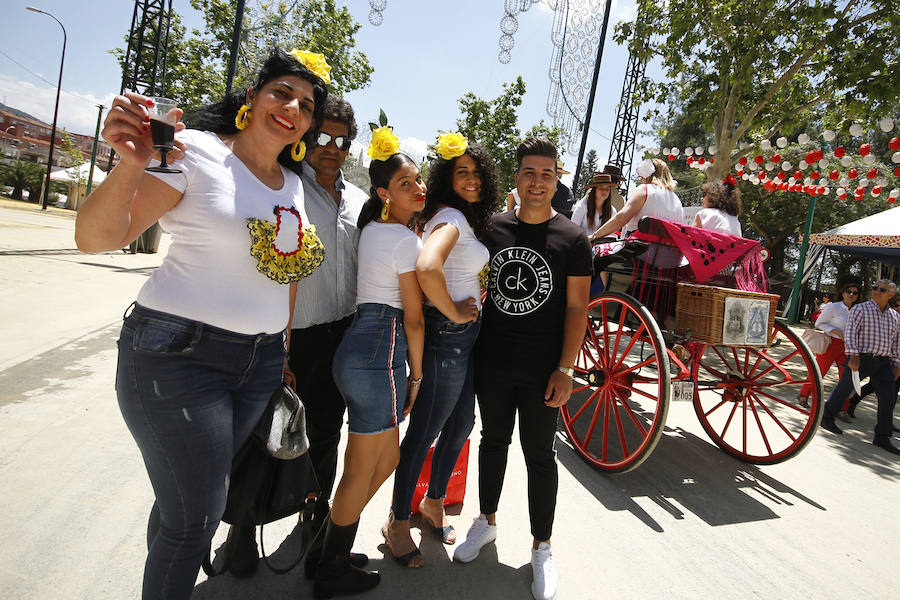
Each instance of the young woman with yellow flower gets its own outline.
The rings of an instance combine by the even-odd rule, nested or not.
[[[370,196],[360,213],[357,288],[357,311],[335,354],[333,365],[334,379],[348,406],[349,434],[342,476],[334,496],[331,512],[327,520],[322,558],[316,571],[315,597],[364,591],[378,584],[380,577],[351,564],[350,552],[362,510],[396,466],[399,456],[399,424],[412,408],[422,381],[422,355],[424,320],[422,312],[422,295],[414,272],[420,245],[419,237],[409,228],[414,213],[424,208],[426,189],[415,162],[399,150],[399,142],[389,127],[384,126],[374,131],[369,148]]]
[[[416,264],[416,274],[427,299],[425,310],[425,338],[422,388],[401,446],[401,458],[395,473],[392,513],[384,529],[387,544],[399,561],[408,567],[421,567],[424,562],[410,535],[411,502],[419,475],[431,444],[438,439],[433,456],[429,488],[418,508],[442,543],[455,544],[456,535],[446,516],[443,505],[449,479],[460,452],[473,427],[475,404],[472,350],[480,328],[481,288],[480,276],[489,258],[488,250],[478,239],[485,231],[498,202],[498,180],[494,162],[485,149],[456,133],[441,135],[436,146],[437,156],[430,165],[425,208],[419,219],[423,224],[423,247]]]
[[[178,173],[145,173],[154,153],[147,110],[153,100],[133,92],[115,97],[102,134],[122,160],[79,210],[75,236],[78,247],[85,252],[113,251],[127,245],[158,219],[173,238],[168,254],[141,289],[123,324],[120,337],[116,389],[121,412],[142,454],[156,497],[148,529],[149,552],[144,571],[143,599],[188,599],[226,503],[227,483],[235,451],[244,444],[283,376],[286,330],[297,282],[321,263],[322,249],[313,228],[304,225],[303,190],[292,156],[302,152],[303,138],[317,126],[326,96],[327,71],[309,67],[283,51],[273,51],[251,87],[202,112],[198,130],[187,130],[179,123],[178,151],[167,156],[177,160]]]

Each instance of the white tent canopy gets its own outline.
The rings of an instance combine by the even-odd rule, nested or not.
[[[76,167],[71,167],[51,172],[50,180],[68,183],[72,183],[76,182],[80,179],[86,183],[88,179],[90,171],[90,163],[84,163]],[[92,183],[96,185],[100,183],[105,179],[106,173],[96,166],[94,166]]]
[[[810,245],[847,253],[876,259],[889,264],[900,265],[900,206],[843,225],[822,233],[810,235]]]

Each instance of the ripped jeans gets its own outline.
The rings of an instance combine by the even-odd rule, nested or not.
[[[126,423],[140,450],[156,497],[148,530],[148,551],[143,580],[143,599],[190,599],[202,559],[224,513],[233,455],[248,438],[281,378],[285,355],[283,333],[248,335],[232,332],[135,304],[134,310],[126,316],[120,335],[116,383],[117,400]]]

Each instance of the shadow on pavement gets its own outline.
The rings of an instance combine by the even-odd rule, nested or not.
[[[495,544],[486,545],[477,560],[467,564],[453,563],[452,558],[452,547],[445,546],[429,534],[422,537],[420,548],[426,562],[425,569],[407,569],[395,562],[390,553],[383,544],[378,547],[379,554],[370,555],[367,569],[381,572],[382,580],[379,586],[359,597],[369,600],[408,598],[418,600],[445,600],[449,598],[488,598],[502,600],[530,597],[531,572],[530,563],[517,568],[499,563]],[[312,597],[313,582],[304,578],[302,563],[287,574],[277,575],[260,562],[257,573],[249,579],[238,579],[226,574],[202,582],[196,586],[192,596],[192,600],[259,600],[273,598]],[[296,559],[301,530],[295,528],[272,554],[272,562],[276,567],[288,564]],[[413,524],[414,530],[418,522],[414,517]],[[214,567],[220,566],[219,561],[214,561]],[[278,542],[273,539],[272,546]]]
[[[817,437],[824,437],[833,448],[848,462],[868,469],[878,476],[888,480],[900,481],[900,460],[895,456],[872,444],[876,419],[876,411],[877,401],[874,394],[865,398],[856,410],[856,417],[851,424],[838,421],[838,426],[845,432],[841,436],[835,435],[820,428]],[[900,434],[894,433],[894,445],[900,444]],[[894,419],[894,425],[900,424],[900,420],[895,414]]]
[[[680,429],[667,427],[652,455],[633,471],[622,474],[606,474],[598,471],[584,461],[569,444],[564,432],[559,433],[558,455],[560,463],[610,511],[627,510],[654,531],[663,532],[664,526],[647,512],[635,499],[646,497],[679,521],[684,518],[686,510],[712,526],[719,526],[781,518],[772,506],[789,507],[801,501],[822,510],[823,506],[761,471],[759,467],[736,460],[698,436]]]

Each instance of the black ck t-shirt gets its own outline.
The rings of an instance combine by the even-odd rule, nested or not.
[[[567,299],[567,276],[590,276],[592,267],[590,245],[583,230],[558,213],[547,221],[539,224],[529,224],[518,220],[514,210],[494,217],[490,229],[482,240],[490,252],[488,289],[476,353],[479,371],[511,376],[521,381],[543,385],[558,362],[562,347]]]

